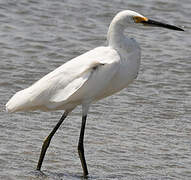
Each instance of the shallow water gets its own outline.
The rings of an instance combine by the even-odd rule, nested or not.
[[[4,105],[15,92],[27,87],[44,75],[72,58],[98,46],[105,45],[107,29],[112,18],[118,11],[125,9],[131,9],[157,20],[161,20],[180,26],[184,26],[185,32],[177,32],[163,29],[138,27],[137,29],[129,28],[126,33],[135,37],[142,47],[142,63],[138,79],[126,89],[113,96],[98,102],[92,106],[88,118],[85,139],[85,152],[91,180],[114,180],[141,179],[148,180],[162,179],[170,180],[191,179],[191,76],[191,40],[190,31],[191,27],[190,16],[191,4],[189,0],[151,1],[142,0],[134,1],[116,0],[106,1],[96,0],[92,1],[66,0],[43,0],[39,1],[33,0],[9,0],[0,2],[0,83],[0,179],[6,180],[41,179],[59,179],[76,180],[81,179],[82,170],[77,152],[77,146],[81,120],[81,107],[77,108],[67,119],[55,135],[47,153],[42,168],[44,175],[34,172],[38,159],[42,142],[57,122],[63,112],[59,111],[49,113],[41,112],[20,113],[8,114],[3,111]]]

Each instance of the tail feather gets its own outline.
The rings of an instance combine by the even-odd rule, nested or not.
[[[31,105],[31,101],[29,101],[30,97],[30,93],[26,90],[28,89],[24,89],[24,90],[18,92],[7,102],[6,107],[6,111],[9,112],[24,111],[28,109]]]

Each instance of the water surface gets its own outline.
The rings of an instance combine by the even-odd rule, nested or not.
[[[15,92],[27,87],[52,70],[71,59],[97,46],[106,45],[106,35],[109,24],[114,15],[120,10],[129,9],[137,11],[153,19],[160,20],[181,26],[185,26],[185,32],[177,32],[163,29],[136,27],[138,29],[128,28],[126,34],[137,39],[142,49],[142,63],[138,79],[126,89],[113,96],[98,102],[91,107],[88,118],[85,139],[85,151],[91,180],[134,180],[163,179],[170,180],[191,179],[191,72],[191,57],[190,14],[191,4],[189,0],[177,0],[163,1],[139,0],[135,1],[117,0],[105,1],[97,0],[91,1],[67,0],[63,1],[59,0],[52,1],[48,0],[9,0],[0,2],[0,105],[1,109],[0,116],[0,179],[6,180],[45,179],[59,179],[76,180],[81,179],[82,170],[77,152],[77,145],[81,122],[81,107],[77,108],[67,119],[55,135],[45,158],[42,169],[45,175],[43,176],[34,171],[38,160],[42,142],[60,118],[62,111],[50,112],[38,112],[8,114],[3,111],[4,105]]]

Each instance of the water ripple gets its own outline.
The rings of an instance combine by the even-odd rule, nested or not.
[[[43,166],[44,175],[34,171],[38,158],[43,140],[49,133],[60,117],[63,112],[53,112],[49,113],[39,112],[7,114],[4,110],[4,105],[11,96],[17,91],[27,87],[46,74],[70,59],[94,47],[105,44],[107,28],[113,16],[119,11],[125,8],[132,9],[151,17],[185,27],[186,32],[182,33],[155,28],[149,29],[140,27],[135,31],[130,28],[126,31],[138,40],[142,48],[142,64],[138,79],[126,90],[93,105],[88,119],[85,142],[85,150],[90,173],[89,179],[96,180],[119,180],[134,179],[138,180],[159,179],[190,179],[191,145],[190,141],[191,133],[190,113],[191,107],[190,99],[191,95],[190,71],[191,67],[190,54],[191,43],[190,34],[191,25],[190,18],[190,11],[191,5],[186,0],[180,1],[176,0],[172,2],[145,0],[140,2],[136,1],[101,1],[97,0],[93,2],[72,0],[68,1],[57,0],[53,1],[47,0],[38,1],[33,0],[5,1],[0,3],[0,20],[1,24],[0,37],[0,54],[1,58],[0,65],[0,91],[1,95],[0,108],[1,117],[0,132],[0,179],[73,179],[84,179],[80,176],[82,171],[77,151],[77,145],[81,121],[81,109],[77,108],[66,121],[55,136],[47,153]]]

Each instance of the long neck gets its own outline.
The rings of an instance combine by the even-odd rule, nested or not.
[[[114,18],[109,27],[108,33],[107,35],[108,45],[116,49],[120,48],[120,46],[126,45],[122,42],[124,42],[126,37],[124,35],[124,31],[125,27],[121,24]]]

